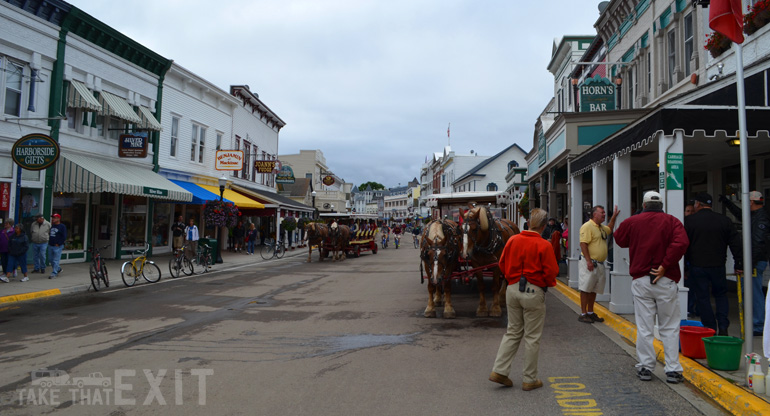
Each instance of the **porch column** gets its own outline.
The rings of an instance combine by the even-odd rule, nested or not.
[[[582,225],[583,216],[582,214],[583,174],[570,177],[570,216],[569,248],[567,255],[569,275],[569,286],[574,289],[578,289],[580,244],[579,241],[579,230]]]
[[[607,218],[610,218],[612,214],[612,207],[608,206],[607,187],[607,164],[602,164],[602,165],[595,167],[593,171],[592,193],[593,205],[600,205],[604,206],[607,213]],[[597,294],[596,301],[610,301],[610,279],[608,278],[605,282],[604,294]]]
[[[632,278],[629,273],[629,253],[627,248],[620,248],[615,242],[613,246],[614,260],[611,276],[611,290],[609,308],[613,313],[622,314],[629,314],[634,313],[632,292],[631,288]],[[618,206],[620,212],[616,221],[616,229],[622,221],[631,216],[631,155],[629,153],[613,159],[613,188],[614,204]]]
[[[548,206],[549,217],[556,217],[557,205],[557,188],[555,180],[556,174],[556,168],[549,171],[549,179],[548,183],[549,187],[548,194]]]
[[[683,132],[677,129],[672,136],[662,136],[659,142],[659,162],[661,175],[664,179],[663,181],[665,188],[660,190],[664,200],[664,211],[669,214],[674,216],[684,222],[684,204],[685,202],[683,189],[676,189],[676,186],[668,187],[668,179],[667,153],[676,153],[683,154]],[[679,262],[680,271],[682,278],[679,282],[679,302],[681,319],[687,319],[687,299],[689,289],[684,286],[684,257]]]
[[[540,203],[539,207],[542,209],[547,210],[548,193],[546,176],[550,174],[547,170],[540,175]]]

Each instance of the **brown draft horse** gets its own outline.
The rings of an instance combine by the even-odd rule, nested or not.
[[[330,231],[327,225],[320,223],[311,222],[305,225],[306,244],[308,245],[309,250],[307,262],[311,262],[311,258],[313,245],[317,245],[319,253],[319,262],[323,261],[324,256],[322,244],[330,235]]]
[[[458,264],[460,248],[460,232],[457,223],[448,219],[431,221],[425,228],[420,241],[421,259],[422,265],[428,277],[428,289],[429,295],[428,304],[424,312],[424,317],[436,317],[435,307],[442,303],[442,296],[438,288],[442,284],[444,295],[444,318],[455,318],[456,314],[451,304],[451,273],[455,271]]]
[[[348,226],[334,222],[330,225],[330,238],[332,247],[333,261],[342,260],[345,258],[346,253],[345,248],[349,245],[350,237],[350,230]]]
[[[503,219],[494,219],[491,213],[486,207],[472,203],[469,210],[464,214],[464,222],[462,226],[462,255],[463,259],[469,259],[473,268],[479,267],[497,262],[508,239],[519,232],[518,227],[513,222]],[[476,316],[488,316],[498,317],[502,315],[501,305],[505,305],[505,290],[507,283],[498,266],[493,269],[493,285],[492,289],[493,297],[491,309],[487,309],[484,291],[484,284],[482,271],[476,272],[480,296],[480,301]]]

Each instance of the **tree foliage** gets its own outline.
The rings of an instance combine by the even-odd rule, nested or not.
[[[365,191],[369,185],[370,187],[371,185],[372,190],[381,190],[385,189],[385,186],[377,182],[371,181],[363,183],[357,187],[359,191]]]

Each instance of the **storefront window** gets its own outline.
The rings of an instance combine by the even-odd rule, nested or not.
[[[201,222],[201,217],[202,207],[194,205],[187,205],[184,219],[185,225],[189,224],[189,220],[190,218],[194,219],[194,222],[202,236],[203,234],[203,225]]]
[[[121,244],[123,248],[132,247],[143,247],[145,242],[147,213],[147,197],[133,196],[126,195],[123,198],[121,225]]]
[[[169,235],[170,225],[173,221],[172,214],[172,204],[166,203],[155,203],[153,210],[153,222],[152,243],[153,247],[164,247],[169,245]]]
[[[67,237],[64,248],[66,250],[83,250],[83,246],[85,239],[85,224],[87,204],[87,194],[83,194],[63,193],[64,194],[55,194],[53,200],[53,213],[57,213],[61,215],[61,223],[65,225],[67,230]]]

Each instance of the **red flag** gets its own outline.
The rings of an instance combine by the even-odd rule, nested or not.
[[[448,139],[450,136],[450,132],[451,122],[448,126],[447,133]]]
[[[742,0],[711,0],[709,7],[709,27],[714,30],[721,33],[734,42],[740,44],[744,41],[743,30]]]

